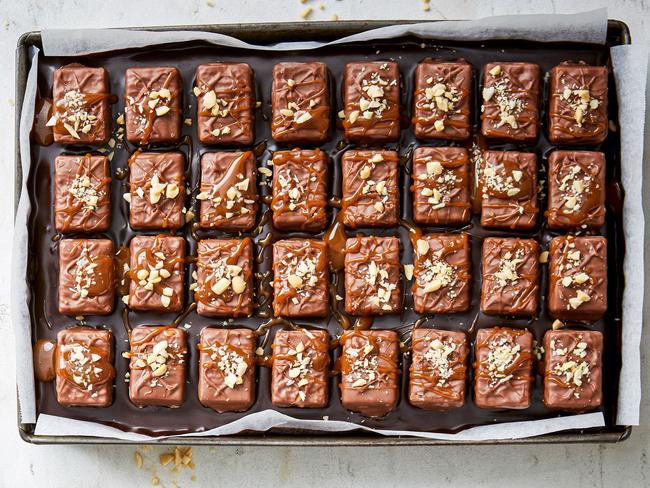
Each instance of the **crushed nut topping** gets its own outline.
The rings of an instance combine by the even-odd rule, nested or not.
[[[46,124],[49,127],[55,126],[59,120],[71,136],[76,139],[80,139],[79,133],[88,134],[98,122],[97,116],[90,114],[87,110],[87,102],[86,95],[77,90],[70,90],[64,94],[64,97],[56,102],[56,106],[57,110],[48,121]]]
[[[582,336],[579,336],[579,341],[571,351],[568,347],[561,347],[557,340],[552,340],[550,344],[552,357],[559,362],[553,368],[552,372],[557,375],[564,378],[564,382],[569,386],[580,388],[585,382],[589,382],[591,372],[588,361],[583,361],[587,354],[587,343],[582,340]],[[580,397],[579,391],[572,392],[576,398]]]
[[[417,242],[417,253],[420,260],[420,266],[418,270],[417,282],[418,286],[422,288],[425,293],[432,293],[456,283],[457,279],[457,269],[445,260],[443,254],[444,249],[440,249],[436,251],[431,250],[427,241],[420,239]],[[458,295],[456,291],[450,289],[449,294],[450,298],[454,298]]]
[[[515,249],[514,254],[508,250],[500,259],[500,266],[499,271],[495,273],[496,283],[498,287],[503,288],[507,286],[516,284],[519,279],[518,268],[520,264],[524,262],[524,251],[521,249]]]
[[[581,127],[587,115],[592,111],[597,110],[601,102],[602,101],[596,98],[592,98],[589,89],[578,87],[575,83],[572,87],[565,85],[563,90],[559,97],[566,102],[573,112],[573,116],[577,127]]]
[[[378,352],[366,337],[366,344],[361,348],[355,348],[349,347],[345,349],[345,354],[350,365],[350,370],[347,375],[353,388],[364,389],[375,388],[380,379],[380,375],[378,369]]]
[[[387,181],[383,179],[378,181],[372,178],[373,175],[378,166],[385,162],[381,153],[377,153],[368,159],[367,163],[361,168],[359,175],[364,181],[363,185],[361,189],[362,194],[377,200],[374,204],[375,209],[380,213],[384,212],[386,206],[389,202],[389,192],[386,185]]]
[[[163,338],[158,338],[151,348],[147,347],[146,350],[138,352],[129,351],[123,352],[123,357],[131,360],[131,369],[150,371],[151,377],[149,385],[152,388],[165,385],[159,381],[169,377],[171,362],[176,361],[181,365],[184,361],[184,357],[185,351],[180,349],[179,345],[175,343],[171,343]]]
[[[423,197],[427,197],[427,201],[432,207],[435,210],[443,208],[449,204],[454,196],[454,192],[457,188],[457,184],[461,182],[461,178],[457,177],[452,169],[447,169],[438,161],[429,156],[426,159],[426,172],[418,177],[419,181],[424,182],[426,186],[420,190]]]
[[[298,395],[301,401],[305,402],[306,398],[305,388],[310,382],[309,375],[313,367],[314,356],[318,353],[314,349],[306,347],[301,340],[295,347],[288,350],[287,355],[292,356],[293,360],[289,364],[287,372],[288,377],[287,386],[296,385],[298,389]]]
[[[423,355],[423,359],[428,363],[429,367],[437,372],[438,377],[437,386],[444,386],[454,373],[452,363],[456,360],[454,359],[460,346],[451,339],[441,340],[437,338],[430,342],[429,347]]]
[[[65,361],[65,368],[76,385],[91,393],[91,397],[96,398],[99,392],[94,391],[94,387],[100,379],[104,369],[97,365],[103,360],[102,355],[92,352],[90,348],[83,344],[73,343],[73,344],[58,346],[62,348],[61,354]]]
[[[285,289],[291,288],[295,290],[296,294],[304,298],[309,297],[311,291],[318,283],[318,278],[316,272],[318,257],[313,255],[304,255],[298,256],[290,252],[281,260],[286,267],[286,282],[282,282]],[[301,299],[296,296],[292,296],[291,299],[294,304],[299,304]]]
[[[397,85],[397,80],[389,81],[381,76],[380,72],[373,72],[369,79],[363,79],[361,88],[364,94],[359,101],[359,111],[352,111],[349,115],[349,122],[354,123],[360,116],[367,120],[375,118],[381,118],[384,111],[389,108],[389,102],[385,99],[384,87]],[[387,70],[389,66],[385,63],[380,66],[380,70]]]
[[[428,86],[424,89],[424,95],[426,102],[420,105],[423,109],[427,109],[433,111],[434,127],[436,131],[443,131],[445,128],[444,121],[451,115],[458,112],[457,105],[460,99],[460,95],[456,87],[446,85],[442,76],[438,75],[435,77],[430,77],[425,80]]]
[[[380,306],[382,310],[388,311],[392,310],[393,307],[390,301],[393,291],[397,289],[397,284],[389,282],[389,275],[387,270],[379,267],[375,261],[370,261],[364,273],[364,282],[371,286],[372,291],[376,289],[376,295],[369,295],[368,300],[375,306]]]
[[[136,186],[131,188],[131,201],[133,198],[133,194],[140,198],[147,198],[152,205],[158,204],[165,199],[174,200],[180,193],[180,189],[177,183],[161,181],[161,175],[156,171],[148,182],[145,182],[143,186]]]
[[[97,264],[88,247],[83,246],[76,261],[72,272],[75,284],[69,288],[74,294],[78,295],[82,298],[88,297],[90,289],[95,285],[97,280],[96,273]]]
[[[226,345],[217,346],[213,345],[205,350],[210,353],[211,359],[223,374],[224,378],[224,382],[228,388],[233,389],[238,385],[243,384],[243,378],[248,368],[248,364],[245,357]]]
[[[509,175],[503,163],[496,165],[486,165],[483,169],[483,199],[488,197],[488,190],[507,195],[509,197],[517,197],[521,192],[521,188],[518,184],[522,181],[523,173],[521,170],[512,170]]]
[[[562,208],[565,213],[572,213],[578,211],[583,205],[586,193],[593,190],[589,187],[593,181],[593,177],[585,172],[580,165],[573,165],[565,176],[561,180],[559,188],[564,194]]]
[[[566,288],[571,288],[576,290],[576,296],[569,298],[566,306],[567,310],[579,308],[583,303],[589,302],[592,299],[588,293],[589,289],[593,282],[592,277],[584,271],[580,271],[581,265],[581,251],[574,249],[576,244],[570,243],[567,250],[564,254],[564,260],[558,265],[557,270],[558,274],[563,276],[559,283]]]
[[[291,211],[294,211],[297,207],[305,202],[305,196],[306,188],[300,181],[296,175],[286,171],[278,173],[277,176],[280,187],[279,195],[287,195],[289,202],[288,206]]]
[[[97,207],[100,196],[103,196],[104,192],[98,192],[96,188],[92,185],[91,177],[88,175],[76,175],[68,191],[73,198],[73,201],[84,209],[92,211],[96,209]]]
[[[516,120],[516,116],[522,113],[526,105],[526,101],[522,99],[522,94],[513,87],[510,79],[507,73],[501,69],[501,66],[497,65],[492,68],[488,73],[497,80],[492,86],[483,88],[482,97],[485,103],[493,99],[498,107],[499,111],[499,120],[495,125],[496,129],[507,123],[513,129],[518,129],[518,124]],[[484,103],[481,108],[482,113],[486,108]]]
[[[234,218],[250,212],[250,209],[245,205],[251,205],[255,203],[254,199],[249,198],[250,180],[240,173],[236,175],[237,182],[226,189],[224,197],[223,190],[219,184],[215,184],[207,191],[203,191],[196,196],[196,199],[202,201],[210,201],[211,207],[217,208],[223,205],[226,210],[225,214],[226,219]]]
[[[167,88],[162,88],[158,90],[153,90],[137,101],[131,96],[126,97],[127,104],[131,109],[136,118],[136,122],[141,130],[149,124],[149,117],[162,117],[171,111],[171,105],[173,97],[172,92]],[[174,76],[171,72],[167,78],[169,79]]]
[[[136,271],[136,277],[138,284],[146,290],[150,291],[154,291],[154,287],[170,277],[172,273],[164,267],[165,263],[168,259],[166,255],[160,251],[152,253],[155,260],[154,264],[144,262],[141,267]],[[169,307],[171,303],[171,298],[176,293],[172,287],[164,287],[160,296],[161,304],[165,307]]]
[[[245,291],[247,286],[242,267],[234,264],[227,264],[227,256],[223,256],[214,258],[204,265],[207,273],[205,284],[211,283],[210,289],[217,297],[221,297],[225,301],[230,301],[233,294],[239,295]],[[195,287],[196,292],[201,291],[201,287]]]
[[[509,370],[515,365],[519,358],[521,348],[519,344],[514,344],[506,337],[496,337],[490,341],[488,345],[489,351],[487,362],[488,370],[488,374],[490,381],[490,386],[494,387],[504,383],[513,378],[512,374]]]

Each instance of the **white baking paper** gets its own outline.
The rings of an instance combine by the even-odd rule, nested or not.
[[[625,206],[626,276],[635,276],[634,286],[626,286],[624,294],[623,368],[621,374],[618,424],[637,424],[640,398],[640,369],[639,352],[643,291],[637,270],[643,268],[643,212],[641,204],[642,146],[645,119],[643,105],[638,103],[645,99],[645,76],[641,76],[640,69],[647,66],[647,51],[636,46],[619,46],[612,50],[621,110],[620,119],[623,177],[626,193]],[[502,16],[479,20],[398,25],[369,31],[330,43],[371,40],[413,34],[423,38],[446,40],[523,39],[552,42],[569,41],[604,43],[606,35],[607,14],[605,9],[573,15],[546,15]],[[111,50],[199,40],[232,47],[288,50],[315,49],[323,45],[318,43],[285,43],[273,46],[253,46],[233,38],[213,33],[182,31],[165,32],[121,31],[118,37],[113,30],[43,31],[44,54],[71,56]],[[455,434],[377,430],[381,434],[471,441],[528,437],[563,430],[604,426],[604,420],[601,412],[540,420],[489,425],[471,428]],[[245,430],[266,431],[274,427],[287,427],[334,431],[358,429],[372,430],[349,422],[297,420],[276,411],[269,410],[249,415],[235,422],[206,432],[185,435],[192,436],[233,434]],[[22,408],[22,422],[36,421],[34,406],[25,404],[34,398],[34,382],[31,369],[27,370],[24,363],[31,358],[30,325],[23,294],[14,294],[14,325],[17,337],[19,365],[17,377],[21,401],[29,408]],[[142,441],[150,438],[140,434],[126,433],[108,426],[41,414],[36,425],[36,433],[42,435],[69,435],[102,436],[125,440]],[[16,218],[16,248],[24,253],[27,240],[25,211]],[[25,290],[25,261],[14,261],[14,283],[23,280],[20,290]],[[26,124],[21,130],[21,141],[28,145],[29,128]],[[30,78],[27,93],[33,98],[35,78]],[[29,160],[28,147],[22,162],[27,174]],[[636,107],[628,107],[630,101],[636,101]]]

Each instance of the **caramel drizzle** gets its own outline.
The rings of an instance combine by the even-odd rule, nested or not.
[[[185,263],[185,259],[181,257],[171,257],[165,252],[163,242],[165,236],[158,235],[154,237],[154,241],[151,247],[140,250],[135,257],[136,266],[132,267],[129,272],[129,277],[132,283],[135,283],[138,289],[150,294],[155,294],[162,296],[163,289],[174,276],[176,267],[180,264],[181,268]],[[142,269],[150,271],[150,266],[155,268],[156,263],[160,260],[154,254],[161,251],[165,256],[162,268],[158,270],[159,273],[163,268],[171,274],[168,278],[164,278],[158,283],[153,284],[153,290],[148,290],[139,284],[139,280],[136,273]],[[182,300],[183,294],[174,289],[174,293],[170,297],[170,306],[165,308],[172,311]]]
[[[327,292],[324,286],[328,280],[326,251],[308,241],[287,241],[283,247],[285,253],[279,261],[274,264],[274,276],[273,280],[274,290],[274,299],[273,304],[275,315],[288,315],[293,304],[292,298],[296,298],[301,302],[295,306],[308,303],[314,299],[320,299],[314,296],[319,289],[323,288]],[[312,257],[315,262],[315,268],[313,274],[318,281],[313,286],[305,282],[301,287],[308,295],[302,295],[293,287],[288,284],[287,277],[292,273],[294,266],[287,261],[294,258],[298,258],[298,263]]]
[[[549,130],[562,133],[565,137],[572,138],[576,137],[576,132],[596,137],[607,131],[607,118],[606,114],[607,100],[607,94],[595,97],[599,102],[599,108],[586,111],[581,127],[576,124],[575,113],[568,102],[561,98],[565,88],[589,91],[590,95],[595,92],[594,87],[598,81],[598,75],[591,75],[579,66],[575,66],[578,76],[573,76],[565,71],[562,77],[567,79],[558,80],[557,89],[549,94],[549,98],[557,100],[556,111],[549,110]]]
[[[398,358],[388,354],[381,352],[381,343],[390,341],[385,337],[367,332],[359,328],[345,331],[340,337],[339,342],[343,347],[343,352],[347,343],[355,339],[359,339],[365,343],[371,345],[373,349],[364,356],[369,358],[373,356],[377,358],[377,365],[375,370],[378,375],[376,380],[360,387],[353,387],[350,379],[346,377],[354,371],[354,359],[350,354],[342,353],[338,360],[338,366],[341,372],[341,380],[338,386],[343,390],[365,391],[371,389],[395,389],[400,374],[400,370],[398,366]],[[364,346],[362,346],[354,349],[360,349]]]
[[[395,153],[387,151],[378,152],[372,151],[355,151],[347,153],[345,157],[349,170],[343,179],[343,197],[341,201],[341,211],[345,224],[353,226],[357,220],[369,218],[380,223],[388,215],[394,213],[399,201],[399,195],[396,183],[398,157]],[[368,179],[377,182],[383,181],[388,195],[381,195],[376,190],[376,183],[366,195],[362,191]],[[371,168],[371,175],[366,179],[361,178],[360,171],[366,164]],[[374,207],[375,202],[382,202],[387,197],[383,212],[378,212]],[[370,162],[374,154],[381,154],[383,160],[379,162]],[[373,208],[370,215],[366,215],[366,211],[369,207]]]
[[[319,149],[311,151],[304,151],[296,149],[290,151],[276,152],[273,157],[273,164],[275,168],[273,179],[273,194],[270,206],[273,212],[274,220],[285,214],[298,214],[305,218],[299,225],[300,230],[307,230],[316,222],[326,219],[327,204],[324,187],[324,176],[321,170],[317,166],[325,157],[323,152]],[[291,176],[296,176],[299,182],[303,184],[304,192],[293,211],[289,208],[290,200],[288,189],[283,189],[278,180],[278,175]]]
[[[213,312],[227,314],[236,317],[248,315],[244,313],[247,303],[251,301],[250,294],[252,263],[249,259],[247,263],[244,254],[246,250],[252,248],[252,241],[248,236],[240,240],[230,240],[221,242],[211,248],[204,242],[200,242],[200,258],[197,262],[197,267],[199,271],[199,285],[194,293],[195,300],[204,304]],[[216,282],[216,278],[211,271],[213,265],[222,262],[226,265],[234,265],[241,266],[243,278],[246,282],[246,289],[243,293],[237,294],[230,288],[218,295],[211,288]]]
[[[532,383],[534,380],[531,366],[533,358],[532,351],[528,351],[521,349],[517,354],[515,360],[501,373],[505,376],[513,376],[509,379],[501,382],[493,387],[494,389],[501,388],[506,388],[514,382],[522,380]],[[523,335],[527,332],[525,329],[506,329],[497,327],[491,330],[490,334],[479,343],[478,339],[475,345],[475,349],[490,348],[489,343],[495,338],[499,336],[505,336],[511,346],[517,345],[516,338]],[[489,369],[487,364],[477,359],[473,364],[475,372],[475,382],[481,379],[487,380],[490,385],[492,380],[489,374]]]
[[[385,86],[384,99],[387,103],[387,108],[382,111],[381,115],[374,114],[371,119],[364,118],[360,106],[360,99],[365,95],[362,86],[363,79],[368,78],[374,73],[383,74],[390,78],[390,73],[387,69],[384,73],[378,66],[376,71],[367,70],[363,71],[359,70],[355,78],[348,83],[346,79],[345,109],[344,112],[346,116],[342,123],[346,133],[352,133],[361,132],[356,136],[365,136],[368,132],[373,130],[385,132],[391,134],[399,131],[400,127],[399,122],[399,80],[388,78],[388,85]],[[357,110],[360,115],[352,124],[349,119],[349,114]],[[396,81],[396,86],[391,86],[392,81]],[[353,100],[352,94],[356,94]]]
[[[227,116],[219,115],[213,115],[211,109],[205,109],[202,99],[205,93],[202,89],[201,102],[199,105],[198,114],[199,118],[206,118],[219,124],[217,128],[221,130],[226,127],[236,127],[238,132],[232,131],[224,136],[223,132],[217,137],[223,140],[228,140],[235,139],[237,135],[248,132],[252,124],[252,90],[245,79],[234,76],[235,74],[240,75],[233,70],[228,69],[228,74],[231,75],[232,83],[228,86],[220,86],[221,80],[227,77],[220,74],[216,75],[209,83],[204,84],[207,91],[213,90],[218,98],[227,102],[225,106],[219,104],[219,109],[228,111]]]
[[[115,284],[114,273],[114,260],[112,256],[103,254],[96,255],[91,253],[90,246],[86,245],[81,241],[78,241],[70,251],[68,255],[72,264],[72,269],[76,267],[76,262],[80,254],[84,248],[88,249],[87,256],[91,263],[96,265],[92,274],[92,280],[86,290],[88,291],[86,298],[98,297],[112,293]],[[71,283],[75,281],[72,272],[69,272]]]
[[[110,210],[101,215],[98,211],[110,204],[110,182],[113,180],[108,176],[103,175],[99,178],[93,170],[92,155],[88,153],[79,158],[77,170],[75,174],[75,179],[82,177],[88,177],[91,182],[91,187],[95,189],[98,199],[94,209],[87,206],[84,202],[79,200],[66,189],[65,206],[62,208],[55,208],[56,215],[64,215],[64,220],[60,231],[65,232],[69,230],[75,219],[78,219],[83,231],[88,232],[93,231],[103,225],[110,216]],[[95,169],[100,168],[103,164],[103,160],[97,164]]]
[[[226,230],[230,229],[229,223],[248,215],[255,216],[257,209],[257,203],[258,199],[255,174],[248,170],[248,163],[255,160],[252,151],[245,151],[237,155],[229,164],[226,170],[219,173],[215,182],[206,181],[202,178],[199,192],[208,194],[208,199],[201,202],[201,226],[205,228],[221,228]],[[235,199],[233,205],[230,209],[226,208],[226,193],[228,189],[240,182],[239,176],[249,179],[248,189],[241,191],[241,201]],[[221,203],[216,204],[213,200],[214,195],[222,197]],[[244,214],[240,211],[246,207],[250,213]],[[244,200],[253,200],[252,204],[245,203]],[[226,213],[232,213],[232,217],[226,217]]]
[[[55,355],[56,375],[64,379],[74,388],[88,394],[92,394],[96,390],[95,388],[111,382],[115,376],[115,370],[110,360],[110,352],[105,348],[92,345],[99,339],[91,339],[89,344],[77,342],[71,344],[59,345],[56,348]],[[71,357],[73,346],[82,346],[87,352],[88,363],[87,361],[89,384],[94,388],[90,390],[74,381]],[[96,363],[90,360],[92,353],[101,357]],[[96,373],[95,368],[102,369]]]
[[[249,368],[255,367],[255,360],[254,356],[240,347],[236,346],[230,342],[230,337],[231,331],[227,330],[225,341],[221,342],[216,340],[210,344],[200,342],[197,346],[198,350],[206,355],[204,360],[201,363],[201,367],[205,369],[205,373],[203,377],[208,385],[212,388],[219,394],[227,388],[225,382],[226,374],[218,365],[219,361],[215,361],[211,359],[211,354],[215,352],[217,349],[224,348],[229,352],[233,353],[243,358]],[[234,389],[245,386],[246,379],[244,379],[244,383],[234,386]],[[250,376],[251,369],[247,369],[243,377]],[[212,371],[217,377],[215,380],[207,371]]]
[[[138,127],[143,132],[139,142],[144,145],[148,144],[153,132],[157,117],[155,109],[150,108],[146,102],[149,98],[149,94],[152,90],[152,86],[159,82],[161,76],[167,76],[156,92],[162,89],[168,89],[171,95],[169,105],[170,111],[163,116],[173,113],[181,113],[180,109],[173,106],[175,101],[180,93],[169,88],[172,81],[177,75],[177,70],[172,70],[166,73],[161,73],[149,82],[141,77],[135,71],[133,74],[143,86],[140,91],[135,97],[125,96],[126,102],[125,110],[132,112],[134,117],[138,118]],[[139,119],[141,116],[135,109],[134,105],[139,105],[145,113],[144,127]],[[129,98],[133,98],[133,103],[129,103]]]
[[[85,110],[89,115],[95,115],[97,118],[95,123],[90,124],[90,129],[86,134],[80,130],[76,131],[80,139],[74,138],[78,142],[86,141],[93,142],[97,140],[97,133],[100,129],[105,130],[107,129],[98,123],[102,121],[98,114],[101,112],[103,102],[111,102],[115,100],[115,97],[108,93],[96,92],[98,93],[84,93],[78,85],[77,90],[82,95],[83,99],[82,103]],[[58,99],[52,106],[55,116],[55,123],[52,127],[52,131],[57,134],[67,137],[75,137],[65,128],[67,117],[73,114],[68,112],[65,104],[61,103],[62,99]]]
[[[273,117],[271,122],[272,132],[275,138],[282,139],[294,134],[309,130],[325,136],[329,129],[329,115],[328,88],[327,79],[318,77],[315,70],[308,69],[304,74],[303,78],[295,81],[295,85],[291,86],[285,81],[280,87],[275,87],[276,93],[280,99],[286,101],[286,105],[281,107],[274,106]],[[299,107],[299,111],[308,113],[312,116],[307,120],[301,123],[296,122],[293,115],[289,116],[281,113],[280,109],[288,108],[288,104],[295,104]],[[310,107],[313,99],[314,106]],[[295,114],[298,110],[292,110]]]
[[[156,160],[149,157],[137,159],[141,155],[141,151],[137,149],[128,160],[128,165],[130,169],[131,179],[129,183],[132,205],[135,203],[135,199],[141,199],[144,203],[145,211],[151,211],[154,216],[158,216],[162,221],[161,227],[164,228],[176,227],[175,217],[179,212],[185,197],[185,185],[182,177],[174,178],[173,175],[166,176],[167,173],[173,171],[173,161],[169,159],[163,154],[155,154]],[[151,203],[150,199],[151,181],[155,174],[157,174],[161,184],[177,184],[179,191],[177,196],[173,198],[168,198],[163,194],[157,203]],[[143,174],[142,178],[135,180],[133,178],[133,172],[131,168],[136,162],[142,168]],[[138,188],[142,189],[143,195],[141,198],[137,192]]]
[[[426,392],[445,398],[449,400],[458,401],[462,399],[464,395],[465,382],[467,367],[465,363],[467,353],[464,344],[452,340],[447,337],[443,338],[443,342],[450,340],[456,346],[456,350],[449,356],[449,367],[452,371],[451,375],[445,379],[445,383],[439,386],[438,382],[441,378],[440,370],[431,365],[430,363],[424,356],[426,349],[421,351],[417,350],[421,343],[428,344],[435,338],[425,336],[418,339],[414,340],[412,345],[413,355],[413,359],[410,369],[410,377],[411,387],[421,388]],[[452,383],[458,381],[463,381],[463,385],[460,391]]]

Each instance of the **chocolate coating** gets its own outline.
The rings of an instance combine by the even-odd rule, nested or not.
[[[330,108],[327,65],[319,62],[288,62],[275,64],[273,71],[272,105],[273,117],[271,122],[272,136],[274,140],[283,143],[310,143],[317,144],[325,141],[328,137],[330,122]]]
[[[323,241],[304,239],[290,239],[278,241],[273,244],[273,310],[275,316],[296,317],[325,317],[329,310],[329,277],[327,245]]]
[[[199,65],[196,70],[195,87],[195,95],[198,99],[197,122],[197,133],[199,141],[206,145],[249,145],[253,143],[254,137],[254,95],[253,72],[250,66],[245,63],[212,63]]]
[[[415,136],[421,139],[436,139],[465,140],[469,138],[471,129],[470,114],[470,109],[472,86],[472,66],[462,60],[455,62],[428,59],[419,63],[416,69],[414,94],[413,123]]]
[[[254,154],[250,151],[243,152],[214,152],[204,153],[201,157],[201,179],[200,192],[197,198],[200,202],[200,224],[202,228],[217,229],[227,231],[240,231],[244,232],[250,230],[255,224],[258,206],[258,200],[256,172],[256,160]]]
[[[537,222],[538,209],[537,190],[537,156],[533,153],[490,151],[485,151],[481,160],[481,225],[488,228],[503,228],[521,230],[533,229]]]
[[[535,142],[538,136],[539,126],[540,70],[538,65],[530,63],[489,63],[484,66],[481,114],[481,134],[486,138],[517,142]]]
[[[347,239],[345,249],[345,309],[347,313],[358,316],[392,314],[399,313],[402,307],[402,296],[401,269],[399,257],[400,242],[396,237],[381,237],[369,236],[351,238]]]
[[[109,85],[108,72],[102,67],[93,68],[74,63],[59,68],[54,72],[53,81],[53,112],[52,117],[48,123],[52,128],[54,141],[61,144],[82,144],[103,145],[107,143],[110,137],[112,128],[111,99]]]
[[[344,117],[343,124],[345,137],[350,141],[366,143],[378,143],[396,141],[400,135],[400,75],[397,63],[391,62],[376,61],[372,62],[353,62],[346,65],[344,73],[343,84]]]
[[[133,329],[130,333],[129,341],[130,345],[129,360],[129,396],[132,402],[138,407],[157,406],[176,408],[182,405],[185,395],[185,381],[187,342],[185,330],[166,326],[141,326]]]
[[[100,315],[109,314],[113,311],[114,299],[114,243],[108,239],[62,239],[59,244],[59,298],[58,309],[60,313],[70,315]]]
[[[56,385],[56,396],[59,403],[64,406],[107,407],[113,403],[113,380],[115,376],[115,370],[113,366],[114,356],[113,357],[114,342],[112,333],[107,330],[79,326],[60,331],[57,335],[57,345],[55,357]]]
[[[539,244],[533,239],[505,238],[498,238],[490,237],[483,240],[482,255],[481,311],[488,314],[523,316],[534,316],[538,308],[539,280]]]
[[[583,63],[575,63],[567,62],[555,67],[550,71],[549,109],[548,116],[548,135],[549,141],[555,144],[598,144],[604,141],[607,136],[608,128],[608,111],[607,107],[608,93],[608,68],[603,66],[589,66]]]
[[[197,274],[198,278],[194,296],[197,303],[197,311],[199,315],[211,317],[239,317],[251,315],[254,309],[253,260],[253,251],[252,240],[248,237],[241,239],[204,239],[198,242]]]
[[[471,249],[468,235],[464,233],[450,235],[438,234],[423,235],[418,241],[415,249],[414,272],[414,282],[412,288],[415,312],[423,314],[428,313],[451,313],[467,311],[470,307],[471,293]]]
[[[479,408],[494,409],[524,409],[529,407],[531,399],[531,392],[533,380],[532,373],[532,358],[533,336],[528,330],[502,327],[479,329],[476,338],[475,346],[474,381],[474,402]]]
[[[134,67],[126,70],[125,81],[125,114],[126,134],[129,142],[140,145],[173,143],[179,141],[181,134],[182,92],[182,81],[180,73],[176,67]]]
[[[434,329],[417,328],[412,333],[412,361],[410,366],[409,387],[409,401],[412,405],[428,410],[443,410],[460,407],[464,404],[467,378],[467,358],[469,350],[466,333]]]
[[[129,163],[130,173],[129,185],[130,189],[130,224],[133,229],[140,230],[165,229],[180,229],[185,223],[185,217],[183,211],[185,204],[185,156],[179,152],[142,152],[134,154]]]
[[[328,332],[324,330],[301,329],[297,330],[281,330],[276,333],[273,345],[273,360],[271,386],[271,401],[273,405],[280,407],[320,408],[327,405],[329,398],[329,369],[330,359],[328,350],[329,342]]]
[[[340,362],[341,366],[341,380],[339,385],[341,392],[341,402],[344,408],[371,417],[382,417],[395,409],[399,398],[398,382],[400,374],[399,363],[399,341],[397,333],[391,330],[362,330],[356,329],[344,332],[339,341],[342,346]]]
[[[110,172],[108,158],[104,156],[87,154],[82,156],[64,155],[58,156],[54,163],[55,170],[54,181],[54,222],[56,230],[63,233],[82,232],[102,232],[108,229],[110,225],[111,208],[110,195]]]
[[[603,237],[591,237],[559,236],[552,240],[549,247],[549,273],[548,312],[552,317],[562,320],[574,320],[592,322],[602,317],[607,309],[607,239]]]
[[[467,223],[471,219],[469,163],[468,154],[466,148],[446,147],[417,147],[413,153],[412,176],[412,185],[410,189],[413,194],[413,218],[416,223],[422,225],[459,225]]]
[[[272,200],[270,206],[273,212],[273,226],[284,231],[302,231],[317,232],[324,229],[327,224],[327,190],[329,157],[319,149],[313,150],[305,150],[295,149],[290,151],[278,151],[273,154],[273,163]]]
[[[605,224],[605,156],[602,152],[579,151],[557,151],[551,153],[548,160],[548,209],[545,213],[550,228],[561,229],[598,228]]]
[[[544,402],[549,408],[572,411],[585,411],[599,407],[602,401],[602,362],[603,336],[601,332],[595,331],[560,330],[549,330],[544,337],[544,348],[545,352],[544,367]]]
[[[399,159],[396,151],[351,150],[344,153],[342,159],[342,194],[341,209],[344,224],[350,228],[369,227],[387,227],[396,225],[399,217],[398,164]]]
[[[130,289],[128,299],[128,306],[134,310],[141,311],[179,312],[183,309],[184,299],[184,280],[185,242],[183,238],[163,235],[156,236],[135,236],[130,243]]]
[[[255,401],[255,366],[254,357],[256,340],[252,331],[248,329],[222,329],[207,327],[201,331],[199,346],[199,360],[198,397],[201,404],[218,412],[242,412],[248,410]]]

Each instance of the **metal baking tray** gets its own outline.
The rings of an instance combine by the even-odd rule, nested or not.
[[[239,446],[414,446],[469,445],[575,443],[617,443],[629,439],[632,430],[632,426],[618,426],[568,431],[528,438],[482,441],[461,441],[428,439],[404,436],[385,436],[360,432],[338,433],[333,434],[282,429],[274,429],[266,433],[241,434],[230,436],[191,437],[169,438],[146,441],[127,441],[101,437],[35,435],[35,424],[21,423],[19,414],[18,421],[19,434],[24,441],[35,444],[155,444]],[[266,44],[289,40],[299,41],[310,40],[329,40],[388,25],[418,23],[413,20],[382,20],[360,21],[267,23],[247,24],[195,25],[147,27],[135,29],[154,32],[188,30],[222,33],[253,43]],[[43,48],[40,30],[24,33],[18,40],[16,49],[15,122],[16,131],[15,156],[15,190],[14,201],[17,208],[22,182],[22,164],[20,155],[18,135],[27,77],[30,66],[30,49],[34,47]],[[629,27],[622,21],[608,20],[607,40],[610,45],[631,44]]]

